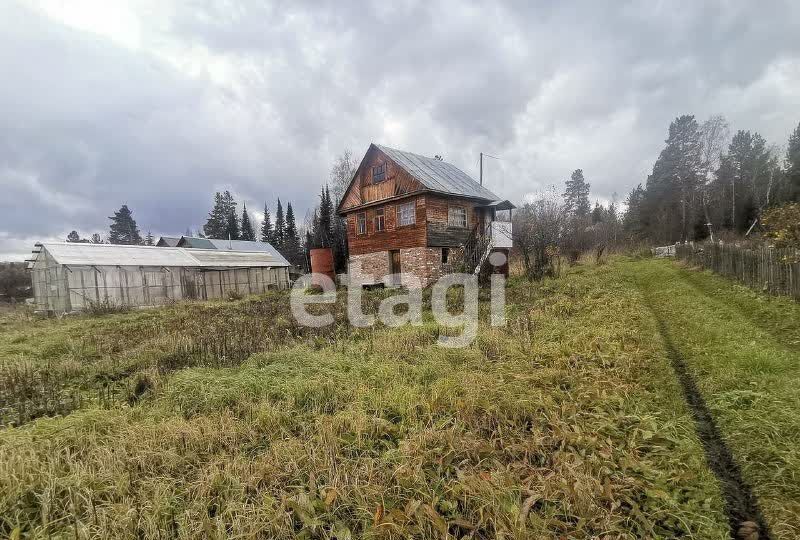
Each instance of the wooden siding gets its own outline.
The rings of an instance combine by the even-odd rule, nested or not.
[[[381,251],[425,246],[426,238],[426,195],[419,195],[383,205],[367,208],[362,211],[355,211],[347,214],[347,229],[349,250],[351,255],[357,255]],[[416,221],[413,225],[397,226],[397,206],[414,201],[416,205]],[[378,208],[384,208],[385,229],[381,231],[375,231],[375,215]],[[360,213],[366,213],[366,234],[357,234],[357,221]]]
[[[340,211],[345,213],[352,208],[386,199],[406,195],[423,190],[422,184],[402,168],[398,166],[377,148],[371,146],[360,165],[352,182],[344,196]],[[386,163],[385,180],[372,184],[372,173],[373,167]]]
[[[476,224],[480,223],[483,227],[483,218],[485,210],[476,207],[477,203],[473,200],[463,198],[434,195],[429,195],[427,207],[427,224],[426,245],[430,247],[454,247],[463,246]],[[457,206],[464,207],[466,211],[466,227],[453,227],[448,224],[449,206]]]

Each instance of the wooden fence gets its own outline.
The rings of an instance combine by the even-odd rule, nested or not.
[[[775,295],[786,295],[800,301],[800,250],[763,247],[751,249],[729,244],[707,242],[694,244],[690,243],[676,245],[675,257],[722,275],[734,278],[751,288]]]

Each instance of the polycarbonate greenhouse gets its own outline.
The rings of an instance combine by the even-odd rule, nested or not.
[[[190,299],[203,300],[225,298],[232,292],[242,295],[261,293],[271,289],[286,289],[289,285],[289,263],[273,249],[262,251],[246,251],[77,243],[45,243],[36,245],[27,266],[31,272],[36,311],[59,314],[80,311],[96,303],[135,307],[156,306],[179,300]]]

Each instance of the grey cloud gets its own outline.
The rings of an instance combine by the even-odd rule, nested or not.
[[[501,156],[503,161],[487,163],[487,183],[506,196],[517,199],[548,184],[561,183],[575,167],[583,167],[596,197],[608,200],[615,191],[621,196],[643,179],[662,146],[669,120],[680,114],[726,114],[734,128],[755,129],[781,145],[799,119],[790,115],[800,109],[800,44],[796,38],[800,6],[789,2],[767,3],[626,4],[515,2],[491,4],[413,1],[400,3],[211,1],[155,4],[156,13],[142,12],[143,46],[129,50],[102,36],[71,28],[13,3],[0,6],[0,70],[9,76],[0,87],[0,185],[9,196],[0,201],[0,255],[16,251],[20,238],[60,236],[75,227],[86,234],[107,228],[106,216],[123,202],[130,204],[141,227],[167,233],[203,224],[213,190],[230,188],[254,210],[277,197],[294,202],[300,217],[312,206],[334,156],[347,146],[360,154],[372,140],[430,155],[439,153],[472,174],[480,150]]]

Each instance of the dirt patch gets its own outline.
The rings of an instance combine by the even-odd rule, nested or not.
[[[732,539],[767,540],[771,537],[768,528],[752,489],[743,478],[740,469],[722,436],[708,407],[689,370],[683,357],[674,344],[666,324],[653,307],[649,299],[645,299],[656,320],[668,356],[682,388],[684,397],[691,411],[696,427],[696,431],[704,449],[708,465],[719,481],[725,505],[725,512],[729,523]]]

